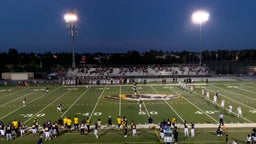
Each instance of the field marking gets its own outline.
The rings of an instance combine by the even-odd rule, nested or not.
[[[185,120],[176,112],[176,111],[165,99],[164,101],[175,114],[183,121]],[[150,86],[158,95],[159,93],[151,84]]]
[[[212,117],[200,108],[191,102],[187,99],[184,97],[180,95],[182,94],[180,94],[174,90],[172,88],[172,91],[179,95],[185,100],[196,108],[207,116],[213,120],[217,123],[219,123],[219,121],[218,121]]]
[[[256,109],[250,106],[244,104],[234,99],[229,98],[227,95],[221,94],[222,96],[232,101],[240,104],[243,105],[243,106],[253,110],[256,110]],[[226,91],[230,92],[229,91],[219,87],[212,85],[211,86],[222,89],[222,90]],[[209,89],[208,90],[214,93],[214,91]]]
[[[247,98],[252,100],[256,101],[256,99],[254,98],[249,97],[245,95],[243,95],[239,93],[231,91],[233,94],[236,94]],[[255,92],[253,92],[243,89],[239,88],[235,88],[241,90],[248,92],[252,92],[250,93],[256,94]],[[214,87],[217,87],[229,92],[231,90],[227,90],[217,86]]]
[[[121,116],[121,99],[122,101],[120,94],[121,96],[121,86],[118,87],[120,87],[119,96],[119,116]]]
[[[106,84],[104,87],[104,88],[101,93],[92,111],[89,118],[90,120],[92,116],[101,98],[106,88]]]
[[[62,118],[73,106],[74,105],[76,104],[78,100],[80,100],[81,97],[85,95],[90,88],[88,88],[74,101],[68,108],[61,116]]]
[[[241,88],[238,87],[237,89],[247,92],[251,93],[256,94],[256,92],[249,90],[248,90]],[[254,100],[255,100],[255,99],[254,98]]]
[[[33,93],[34,92],[30,92],[26,94],[25,94],[22,96],[16,97],[18,98],[12,99],[12,100],[0,105],[0,107],[8,104],[16,100],[20,99]]]
[[[0,96],[1,99],[6,97],[10,95],[11,95],[25,91],[27,89],[21,89],[23,90],[13,92],[2,96]]]
[[[40,113],[51,105],[58,100],[64,96],[68,93],[72,91],[68,91],[66,92],[57,98],[53,101],[47,105],[42,109],[36,113],[32,115],[36,115]],[[31,117],[24,122],[25,123],[26,123],[34,117]]]
[[[207,99],[203,96],[198,93],[199,92],[194,91],[195,94],[200,96],[207,100],[208,101],[212,103],[215,105],[220,106],[218,107],[222,108],[220,104],[216,103],[213,103],[214,102],[210,99]],[[244,117],[240,117],[243,119],[248,122],[253,123],[253,122],[243,116]],[[229,111],[228,108],[224,108],[224,110]],[[232,111],[232,114],[237,115],[236,113]],[[208,90],[209,90],[209,89],[208,88]]]
[[[149,118],[150,114],[151,113],[149,113],[147,108],[146,105],[143,100],[141,100],[144,107]],[[140,93],[138,89],[137,91],[140,96]]]
[[[25,105],[25,107],[22,105],[21,107],[7,114],[0,118],[2,118],[2,119],[8,116],[21,109],[26,107]],[[48,95],[46,94],[48,93],[44,94],[41,96],[31,101],[30,103],[32,103],[42,97],[46,95]],[[52,90],[55,91],[61,87],[58,87],[54,90]],[[52,91],[51,91],[51,92],[52,92]]]

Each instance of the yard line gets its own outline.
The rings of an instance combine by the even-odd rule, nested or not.
[[[172,91],[176,93],[178,95],[179,95],[185,100],[196,108],[207,116],[213,120],[217,123],[220,123],[218,121],[205,112],[197,106],[184,97],[182,96],[180,95],[182,94],[180,94],[174,90],[172,88]]]
[[[72,108],[75,103],[76,105],[76,103],[81,97],[85,95],[90,88],[89,88],[84,91],[86,92],[84,92],[71,104],[68,108],[61,116],[62,117]]]
[[[100,95],[91,113],[89,118],[90,120],[92,116],[101,98],[106,88],[106,84]]]
[[[12,92],[14,93],[10,93],[0,97],[1,98],[8,97],[6,96],[12,95],[18,93],[19,93],[26,90],[27,89],[23,89],[23,90]]]
[[[37,115],[38,114],[50,106],[55,102],[64,96],[71,91],[68,91],[66,92],[59,97],[57,98],[53,101],[47,105],[45,106],[47,107],[45,107],[33,115]],[[27,119],[24,123],[26,123],[34,117],[29,117],[31,118]]]
[[[244,104],[236,100],[232,99],[227,96],[223,94],[221,94],[222,96],[232,101],[244,106],[245,107],[246,107],[252,110],[256,110],[256,109],[250,106]],[[211,85],[211,86],[222,89],[223,90],[228,91],[224,89],[213,85]],[[213,90],[207,89],[208,90],[214,93],[215,93]],[[230,92],[229,90],[228,92]]]
[[[142,101],[143,105],[145,108],[146,112],[149,118],[150,115],[146,106],[143,100]],[[140,93],[138,89],[137,91],[140,96]]]
[[[0,118],[2,118],[2,119],[8,116],[21,109],[25,107],[23,106],[21,106],[21,107],[7,114]],[[32,103],[42,97],[48,94],[43,94],[43,95],[31,101],[30,103]],[[51,92],[55,91],[60,88],[61,87],[57,88],[56,89],[51,91]]]
[[[183,121],[185,120],[175,111],[175,110],[165,99],[164,101],[175,114]],[[158,95],[159,93],[151,84],[150,86]]]
[[[121,86],[120,86],[119,99],[119,116],[121,116]]]
[[[18,97],[14,99],[12,99],[12,100],[0,105],[0,107],[8,104],[18,99],[20,99],[33,93],[34,92],[30,92],[20,97]]]
[[[253,122],[244,117],[241,118],[248,122],[252,123]],[[204,98],[206,98],[198,93],[199,92],[194,91],[194,94],[198,95]],[[221,107],[221,105],[217,103],[214,105],[219,105],[217,106]],[[213,101],[209,99],[205,99],[211,102],[213,102]],[[234,112],[231,112],[235,115],[238,115]],[[226,111],[229,111],[227,110],[229,109],[225,108]]]
[[[247,92],[251,93],[256,94],[256,92],[244,89],[238,87],[237,89]],[[254,98],[254,100],[255,100],[255,99]]]

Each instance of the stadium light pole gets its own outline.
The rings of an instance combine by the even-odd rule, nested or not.
[[[75,9],[71,10],[69,10],[64,16],[64,17],[66,24],[66,25],[69,35],[72,39],[72,68],[75,68],[76,67],[75,60],[75,37],[79,36],[78,35],[78,30],[77,25],[78,17],[77,10]]]
[[[200,56],[199,56],[200,58],[199,65],[203,64],[202,63],[202,24],[208,21],[209,17],[210,14],[207,12],[202,10],[198,10],[194,12],[191,17],[193,23],[201,25],[200,26]]]

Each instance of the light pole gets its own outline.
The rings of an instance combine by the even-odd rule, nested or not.
[[[75,60],[75,37],[79,36],[78,35],[78,31],[77,24],[78,19],[77,10],[75,9],[71,10],[69,10],[64,16],[64,17],[66,24],[66,25],[69,35],[72,39],[72,68],[75,68],[76,67]]]
[[[199,24],[200,26],[200,58],[199,65],[203,64],[202,63],[202,24],[208,21],[209,17],[209,13],[205,11],[201,10],[198,10],[194,12],[191,17],[192,21],[196,24]]]

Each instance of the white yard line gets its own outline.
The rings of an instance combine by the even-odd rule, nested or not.
[[[92,116],[101,98],[106,88],[106,86],[105,86],[100,95],[91,113],[89,118],[90,120]]]
[[[165,99],[164,101],[169,107],[179,118],[180,119],[184,122],[184,120],[175,110]],[[150,86],[158,95],[159,93],[151,84]]]
[[[252,123],[253,122],[244,117],[241,118],[248,122]],[[195,91],[194,90],[194,94],[198,95],[204,98],[205,98],[205,97],[201,95]],[[217,103],[214,104],[217,105],[221,108],[221,105]],[[213,103],[213,101],[209,99],[205,99],[207,100]],[[235,112],[232,112],[232,114],[237,115]],[[225,108],[226,111],[229,111],[227,110],[229,109]]]
[[[19,93],[26,90],[27,89],[23,89],[23,90],[12,92],[14,93],[10,93],[0,97],[1,99],[10,95],[12,95],[18,93]]]
[[[238,87],[237,89],[247,92],[251,93],[256,94],[256,92],[244,89]],[[254,100],[255,100],[255,99],[254,98]]]
[[[171,91],[175,92],[178,96],[179,95],[185,100],[196,108],[204,114],[213,120],[217,123],[219,123],[219,122],[208,114],[197,106],[184,97],[182,96],[180,95],[182,94],[180,94],[174,90]]]
[[[33,93],[34,92],[30,92],[24,95],[11,100],[12,101],[9,101],[5,103],[0,105],[0,107],[8,104],[16,100],[20,99]]]
[[[2,119],[8,116],[21,109],[27,107],[25,106],[26,107],[22,106],[17,109],[7,114],[0,118],[2,118]],[[29,102],[32,103],[37,100],[46,95],[48,94],[43,94],[43,95]],[[51,92],[54,91],[55,91],[61,87],[57,88],[56,89],[51,91]],[[28,104],[29,104],[29,103],[28,102]]]
[[[243,105],[243,106],[248,108],[252,110],[256,110],[256,109],[252,107],[242,103],[236,100],[232,99],[227,96],[223,94],[220,95],[224,97],[225,97],[225,98],[230,100],[241,105]],[[215,93],[215,91],[208,89],[206,90],[208,90],[214,93]],[[219,88],[219,87],[212,85],[211,86],[218,88]],[[220,88],[221,89],[227,91],[227,90]],[[228,90],[228,92],[229,92],[229,91]]]
[[[121,116],[121,103],[122,99],[120,95],[121,95],[121,86],[120,86],[119,99],[119,116]]]
[[[145,109],[148,116],[149,118],[150,115],[146,106],[143,100],[142,101],[143,105]],[[138,89],[137,91],[140,96],[140,93]]]
[[[72,108],[74,104],[76,104],[79,99],[80,101],[80,97],[81,99],[83,95],[84,96],[90,88],[88,88],[74,101],[68,108],[61,116],[62,117]]]
[[[68,91],[66,92],[57,98],[53,101],[47,105],[42,109],[33,115],[36,115],[42,112],[43,111],[55,102],[64,96],[71,91]],[[26,123],[34,117],[29,117],[31,118],[27,119],[24,123]]]

